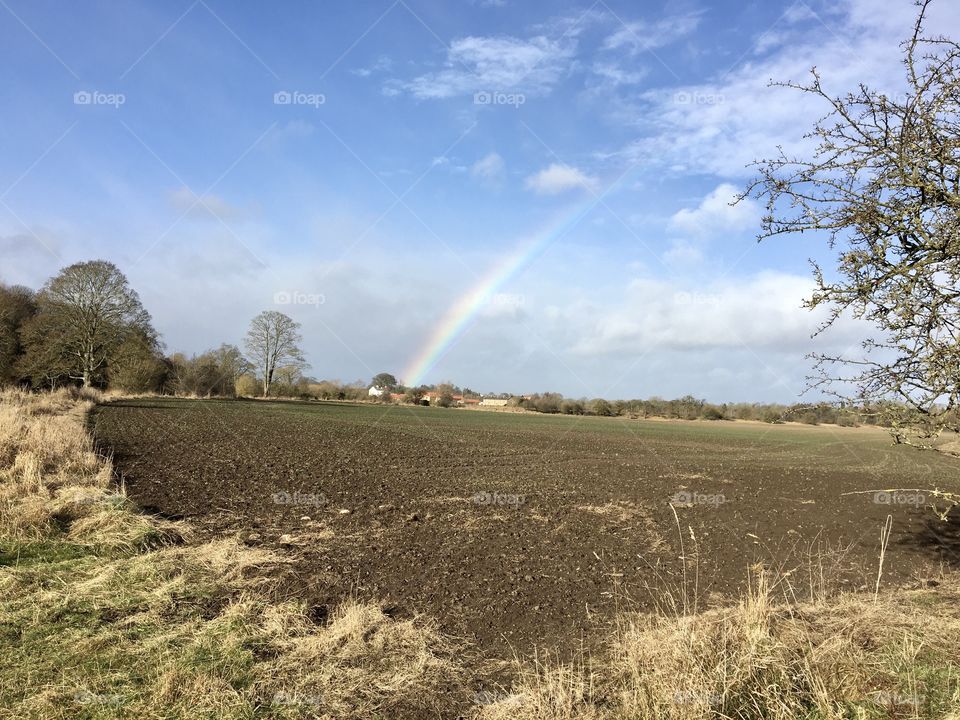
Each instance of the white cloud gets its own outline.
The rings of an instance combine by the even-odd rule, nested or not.
[[[677,267],[684,266],[693,265],[701,262],[704,258],[702,250],[689,242],[681,240],[672,240],[670,249],[663,253],[662,260],[668,265]]]
[[[802,137],[825,111],[824,104],[809,95],[794,90],[770,86],[770,81],[807,82],[811,67],[816,66],[828,93],[836,95],[855,89],[860,82],[893,95],[902,91],[904,75],[898,45],[912,29],[915,8],[909,3],[891,5],[870,0],[847,0],[838,11],[814,16],[818,21],[791,23],[804,17],[788,17],[771,31],[774,47],[761,40],[760,47],[768,53],[759,59],[749,53],[720,69],[712,81],[647,92],[632,106],[617,108],[614,121],[631,123],[645,135],[616,154],[625,160],[674,169],[679,173],[695,171],[731,178],[749,177],[754,171],[748,167],[756,158],[773,156],[781,145],[787,155],[810,152],[812,143]],[[960,5],[933,3],[927,27],[947,35],[960,35]]]
[[[599,85],[604,88],[614,88],[626,85],[635,85],[641,83],[648,74],[647,69],[635,70],[629,70],[617,63],[604,61],[599,61],[594,63],[591,69],[594,75],[599,81]]]
[[[562,320],[574,324],[580,336],[571,349],[574,354],[589,356],[671,350],[688,351],[726,348],[795,354],[800,357],[814,345],[810,338],[824,318],[824,313],[809,311],[801,306],[803,300],[811,294],[813,286],[809,278],[789,274],[766,272],[751,277],[735,278],[710,285],[678,285],[665,280],[645,279],[634,281],[629,287],[621,304],[588,310],[581,306],[564,313]],[[860,326],[844,319],[837,327],[833,342],[845,348],[859,339]]]
[[[386,56],[380,56],[371,65],[364,67],[356,68],[350,71],[351,73],[361,77],[368,77],[376,73],[384,72],[390,70],[393,64],[391,59]]]
[[[695,209],[681,209],[672,216],[669,223],[670,229],[690,237],[703,238],[729,232],[740,232],[757,226],[760,215],[760,207],[755,200],[745,199],[736,204],[732,205],[739,191],[733,184],[723,183],[706,196]]]
[[[804,2],[795,2],[787,9],[783,16],[784,20],[790,23],[797,23],[820,17]]]
[[[179,213],[186,213],[189,217],[199,219],[213,219],[218,218],[225,221],[240,219],[245,213],[244,209],[230,204],[220,196],[210,193],[199,196],[186,186],[181,187],[169,193],[168,199],[172,207]]]
[[[387,93],[402,89],[421,99],[439,99],[484,92],[516,92],[534,95],[548,93],[566,72],[575,53],[575,45],[571,42],[561,42],[541,36],[525,39],[507,36],[487,37],[471,36],[454,40],[448,51],[445,68],[439,71],[422,75],[408,82],[397,83],[387,87]]]
[[[470,171],[471,175],[478,178],[486,180],[493,180],[498,179],[502,175],[505,165],[502,157],[496,152],[491,152],[479,160],[471,166]]]
[[[8,284],[22,284],[32,287],[39,287],[51,272],[61,265],[69,264],[63,259],[63,249],[62,244],[55,234],[44,229],[33,229],[26,233],[0,234],[0,257],[4,257],[0,271],[0,282]]]
[[[612,50],[626,48],[633,53],[651,50],[666,46],[696,30],[702,13],[696,12],[671,16],[654,22],[638,21],[626,23],[607,38],[603,44],[604,49]]]
[[[548,167],[526,178],[526,187],[539,194],[558,194],[576,188],[594,190],[598,185],[597,179],[587,175],[578,169],[572,166],[555,163]]]

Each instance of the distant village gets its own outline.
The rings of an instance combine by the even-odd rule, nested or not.
[[[475,396],[453,393],[449,393],[450,404],[460,406],[506,407],[510,402],[511,397],[491,396]],[[368,392],[369,397],[384,398],[399,402],[411,400],[410,391],[400,392],[394,392],[387,388],[370,385]],[[425,405],[442,405],[447,399],[444,392],[439,390],[424,390],[419,395],[418,404]]]

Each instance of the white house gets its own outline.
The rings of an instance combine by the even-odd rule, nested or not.
[[[368,391],[368,396],[374,397],[378,397],[382,395],[385,391],[382,389],[375,386],[371,386]]]
[[[486,406],[503,407],[508,405],[509,401],[508,399],[492,398],[484,398],[478,403],[482,406]]]

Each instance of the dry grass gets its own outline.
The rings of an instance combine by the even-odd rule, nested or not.
[[[524,675],[514,694],[482,709],[482,719],[557,720],[572,718],[697,720],[709,718],[761,719],[768,720],[871,718],[945,718],[960,711],[960,589],[939,587],[878,597],[847,595],[827,601],[790,605],[775,604],[765,573],[758,572],[750,593],[736,606],[688,616],[644,615],[625,616],[607,655],[592,668],[548,667]]]
[[[249,548],[234,540],[182,545],[187,532],[182,525],[158,522],[134,512],[122,494],[113,490],[110,462],[96,455],[84,424],[93,399],[68,390],[39,396],[9,390],[0,395],[0,614],[0,718],[252,718],[359,718],[449,715],[456,698],[445,691],[457,687],[458,671],[449,646],[422,620],[390,620],[378,607],[351,603],[334,610],[328,623],[316,623],[302,604],[272,600],[285,560],[265,550]]]
[[[178,526],[153,523],[126,508],[126,498],[111,492],[112,464],[96,455],[84,425],[86,415],[98,397],[97,393],[70,389],[39,395],[16,390],[0,391],[0,540],[21,542],[36,541],[58,537],[73,543],[99,545],[129,544],[135,546],[178,536]]]
[[[310,704],[321,706],[333,717],[349,717],[352,709],[360,706],[372,715],[378,713],[386,717],[402,716],[414,707],[451,711],[455,703],[443,701],[444,693],[456,687],[459,675],[454,665],[445,659],[451,657],[452,649],[435,631],[420,622],[392,620],[377,607],[349,602],[336,610],[325,627],[317,632],[308,617],[290,613],[274,619],[275,634],[271,635],[282,651],[268,667],[267,679],[259,684],[261,693],[275,702]],[[418,697],[411,695],[410,688],[418,688]]]

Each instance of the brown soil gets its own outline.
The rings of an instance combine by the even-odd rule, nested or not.
[[[932,512],[902,494],[888,503],[853,491],[956,486],[960,468],[955,458],[890,445],[885,435],[838,429],[715,423],[653,423],[616,419],[551,417],[424,408],[141,399],[114,403],[97,409],[92,422],[98,442],[111,453],[130,497],[147,511],[190,521],[203,535],[235,534],[292,554],[297,560],[286,591],[315,605],[319,616],[347,595],[383,602],[396,615],[426,614],[448,634],[463,638],[484,657],[502,660],[545,648],[567,655],[592,646],[620,608],[651,608],[668,591],[682,607],[685,555],[688,604],[721,603],[743,590],[751,563],[762,562],[786,573],[784,592],[803,596],[824,579],[831,589],[871,588],[875,580],[881,528],[888,513],[894,516],[894,533],[884,569],[884,585],[917,583],[958,560],[956,528],[935,521]]]

